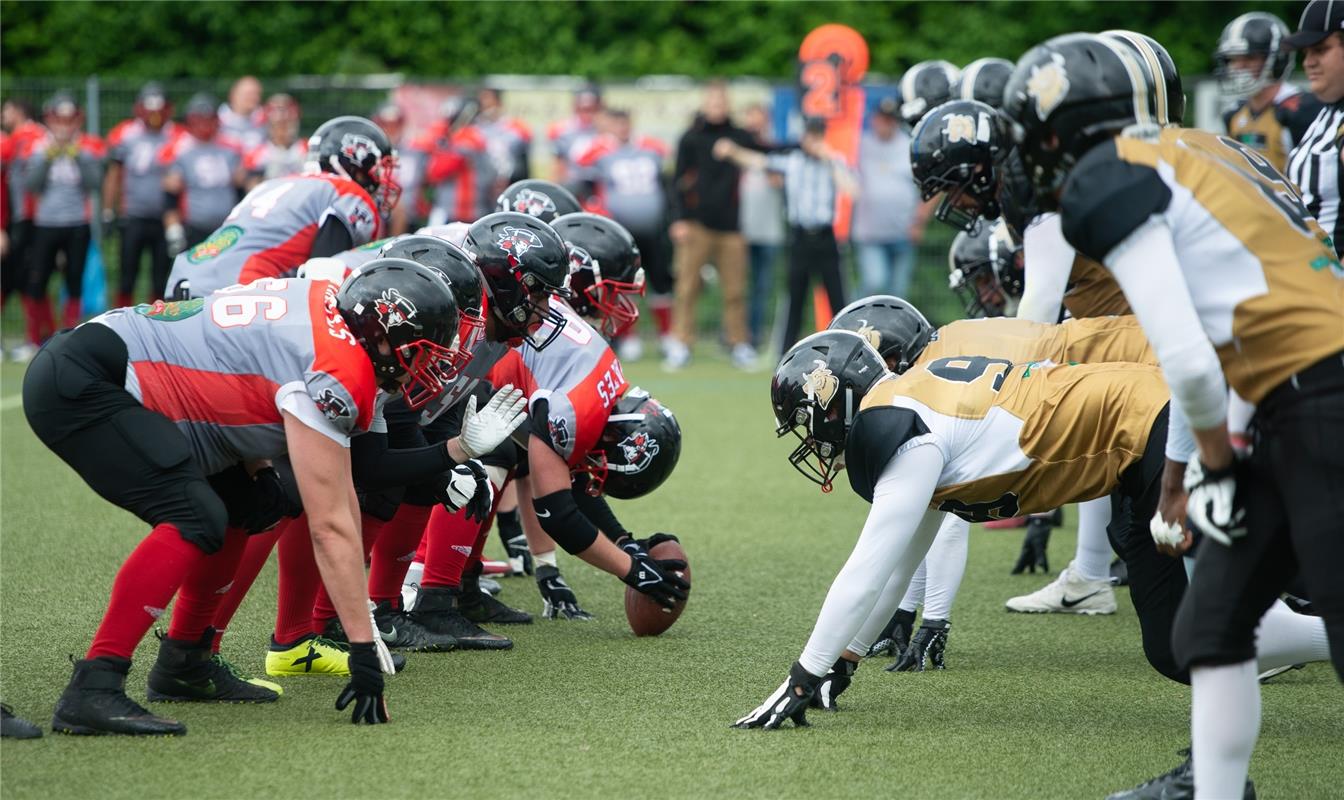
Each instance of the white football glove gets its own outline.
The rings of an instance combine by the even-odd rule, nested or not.
[[[370,623],[372,628],[375,650],[381,671],[385,674],[390,675],[395,674],[395,668],[390,651],[382,637],[374,615],[376,604],[370,599],[368,604]]]
[[[1150,533],[1155,543],[1160,546],[1164,545],[1172,547],[1180,546],[1184,539],[1183,525],[1178,521],[1170,524],[1163,519],[1160,509],[1154,515],[1150,523]]]
[[[469,398],[464,413],[459,440],[459,444],[469,458],[477,458],[492,451],[513,433],[527,418],[526,401],[521,390],[515,388],[510,384],[500,389],[478,413],[476,408],[477,402],[474,395]]]
[[[347,274],[351,272],[342,260],[330,257],[315,257],[309,259],[297,268],[296,277],[302,279],[325,280],[339,285],[343,282]]]
[[[1232,464],[1222,470],[1210,471],[1203,467],[1198,458],[1192,458],[1187,467],[1184,480],[1189,496],[1187,504],[1187,512],[1190,523],[1197,530],[1225,546],[1231,546],[1234,540],[1246,536],[1246,510],[1237,495],[1237,483],[1238,461],[1235,456]]]

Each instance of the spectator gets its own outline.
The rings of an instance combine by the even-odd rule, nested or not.
[[[506,115],[502,106],[502,92],[498,88],[486,86],[478,89],[477,98],[480,109],[475,123],[485,140],[487,153],[491,161],[494,178],[485,199],[486,206],[492,207],[495,200],[506,187],[515,182],[530,177],[529,153],[532,137],[531,129],[520,120]]]
[[[729,117],[729,103],[726,85],[717,82],[706,88],[700,114],[678,144],[672,196],[675,207],[669,233],[675,247],[674,264],[675,292],[672,337],[667,341],[664,368],[676,371],[690,362],[690,348],[695,336],[695,311],[701,283],[701,268],[710,261],[718,271],[723,298],[723,329],[734,365],[747,370],[755,365],[756,353],[748,341],[745,316],[746,248],[739,226],[738,186],[741,172],[736,164],[713,157],[714,144],[724,137],[744,147],[759,148],[751,134],[733,125]]]
[[[191,99],[186,110],[186,135],[177,136],[160,152],[160,159],[166,167],[163,188],[175,200],[165,212],[165,231],[170,257],[203,241],[222,224],[238,200],[236,177],[243,162],[238,142],[223,133],[215,102],[208,95],[198,94]]]
[[[44,119],[49,132],[34,143],[24,165],[24,189],[34,199],[32,240],[28,255],[25,285],[25,313],[27,324],[27,345],[19,360],[27,360],[56,328],[48,296],[49,280],[58,267],[58,257],[64,256],[66,300],[63,317],[63,327],[74,327],[81,316],[82,279],[89,246],[91,201],[101,182],[104,146],[97,137],[82,133],[83,113],[71,95],[63,92],[55,95],[44,107]]]
[[[585,178],[582,169],[576,163],[577,158],[588,149],[599,132],[597,120],[602,107],[601,91],[595,86],[587,86],[574,93],[574,115],[566,120],[555,122],[548,129],[548,138],[551,142],[554,158],[552,180],[567,187],[576,194],[580,194],[582,188],[579,184]]]
[[[479,187],[481,180],[491,181],[484,137],[473,124],[475,103],[466,104],[461,97],[451,97],[443,104],[441,117],[415,146],[424,162],[424,184],[430,191],[429,225],[438,225],[456,221],[472,222],[486,212]]]
[[[134,291],[145,252],[149,252],[151,277],[150,298],[160,299],[171,266],[167,251],[163,219],[167,208],[163,184],[166,166],[159,158],[160,151],[182,131],[172,122],[172,107],[158,83],[147,83],[140,90],[134,108],[134,116],[113,128],[108,137],[109,159],[103,186],[103,220],[106,226],[116,222],[120,233],[120,273],[116,302],[119,307],[132,305]]]
[[[243,172],[239,181],[245,191],[249,191],[262,181],[300,173],[307,158],[307,142],[299,137],[300,107],[292,96],[281,93],[270,96],[264,108],[267,136],[266,141],[246,153],[243,164]]]
[[[22,291],[27,252],[32,236],[32,203],[27,200],[23,185],[23,164],[35,141],[46,135],[46,129],[32,118],[31,108],[26,101],[10,97],[0,108],[0,126],[6,134],[5,152],[0,160],[0,192],[4,192],[9,208],[9,219],[5,227],[7,246],[0,258],[0,306],[4,306],[12,292]]]
[[[665,238],[667,211],[666,189],[663,179],[663,167],[668,151],[663,142],[648,136],[633,137],[629,111],[611,109],[607,114],[611,133],[597,138],[587,152],[579,157],[575,163],[593,175],[595,207],[621,224],[632,234],[638,247],[649,288],[648,305],[653,313],[660,339],[670,334],[672,278],[668,266],[668,248]],[[632,333],[622,339],[619,349],[622,360],[637,361],[641,354],[638,334]]]
[[[253,76],[243,76],[233,83],[228,94],[228,102],[219,106],[218,113],[222,130],[230,138],[239,143],[243,152],[247,152],[260,145],[266,138],[264,111],[261,106],[263,91],[261,82]]]
[[[785,186],[786,214],[790,226],[788,292],[789,307],[784,330],[783,348],[785,352],[796,341],[804,307],[808,299],[811,279],[814,275],[821,277],[833,309],[841,309],[845,304],[838,245],[833,229],[838,192],[853,194],[857,189],[857,184],[843,158],[829,148],[825,141],[826,124],[824,120],[811,119],[806,122],[804,134],[799,147],[766,155],[750,151],[728,138],[721,139],[714,147],[715,157],[730,159],[744,167],[765,167],[784,176]]]
[[[406,139],[405,113],[397,103],[389,101],[378,107],[372,116],[372,121],[382,129],[398,152],[398,160],[395,178],[402,189],[403,200],[393,207],[389,220],[385,220],[385,228],[393,236],[404,234],[428,214],[420,208],[424,203],[419,191],[420,182],[423,170],[422,158]]]
[[[930,208],[920,202],[919,191],[912,177],[909,153],[910,139],[899,123],[899,106],[895,98],[885,98],[878,106],[860,140],[858,167],[859,195],[855,202],[852,231],[859,269],[861,295],[890,294],[905,298],[909,288],[916,246],[921,241]]]
[[[748,324],[752,345],[759,350],[766,342],[766,320],[776,284],[776,263],[785,238],[782,176],[762,168],[744,170],[740,186],[741,200],[740,220],[742,232],[747,243],[750,270]],[[743,126],[763,147],[771,143],[769,113],[763,105],[753,104],[746,109]]]

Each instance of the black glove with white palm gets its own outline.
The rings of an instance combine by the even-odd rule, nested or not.
[[[806,719],[806,710],[824,679],[808,672],[796,661],[790,668],[788,679],[757,708],[734,723],[734,727],[746,729],[752,728],[777,729],[787,720],[792,720],[797,727],[805,727],[809,725]]]
[[[581,608],[573,591],[564,580],[557,567],[544,564],[536,568],[536,578],[539,590],[543,599],[543,617],[547,619],[560,619],[586,621],[594,619],[592,615]]]
[[[437,491],[437,498],[450,513],[455,514],[465,509],[467,517],[478,522],[483,522],[488,514],[493,503],[494,491],[483,465],[475,459],[471,459],[449,470],[444,486]]]
[[[510,384],[503,387],[478,412],[475,394],[469,397],[465,408],[458,441],[462,450],[469,458],[476,459],[494,450],[512,434],[527,418],[527,401],[522,392]]]
[[[1187,503],[1187,520],[1194,529],[1225,546],[1229,546],[1247,534],[1246,513],[1243,493],[1238,491],[1238,478],[1243,463],[1235,453],[1229,466],[1215,470],[1204,467],[1198,458],[1192,458],[1188,463],[1183,482],[1189,495]]]
[[[840,657],[821,680],[816,692],[810,702],[810,707],[817,708],[833,712],[838,711],[837,698],[852,684],[852,678],[859,665],[858,661],[852,661]]]
[[[676,602],[686,598],[689,585],[679,574],[687,568],[686,562],[679,559],[655,560],[639,542],[630,538],[624,538],[617,544],[633,559],[630,569],[622,579],[627,585],[648,596],[666,609],[672,608]],[[666,537],[658,541],[675,538],[668,534],[657,534],[646,541],[652,541],[659,536]]]

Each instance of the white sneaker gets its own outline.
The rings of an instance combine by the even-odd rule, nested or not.
[[[635,362],[641,360],[643,353],[643,344],[638,335],[631,334],[620,339],[617,344],[617,354],[620,361],[625,362]]]
[[[691,352],[685,344],[675,339],[668,339],[665,343],[665,356],[662,366],[665,371],[673,372],[681,370],[689,364],[691,357]]]
[[[1073,569],[1075,565],[1071,562],[1054,581],[1033,593],[1009,599],[1005,605],[1008,610],[1023,613],[1062,613],[1096,615],[1114,614],[1117,608],[1113,589],[1108,579],[1091,581],[1082,579]]]
[[[743,343],[739,343],[732,348],[731,355],[731,360],[734,366],[745,371],[754,371],[758,366],[758,354],[749,344]]]

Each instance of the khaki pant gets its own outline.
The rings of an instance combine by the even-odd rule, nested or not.
[[[746,263],[747,248],[743,236],[738,232],[712,231],[697,222],[688,221],[685,239],[677,245],[675,255],[675,292],[673,334],[688,347],[694,341],[696,324],[696,306],[701,287],[700,270],[705,263],[713,263],[718,271],[723,298],[723,330],[729,347],[748,342],[745,313]]]

